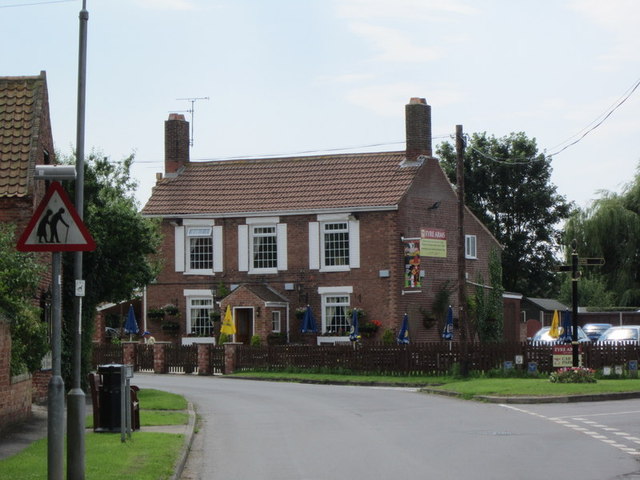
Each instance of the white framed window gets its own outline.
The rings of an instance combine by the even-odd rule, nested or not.
[[[250,235],[251,239],[250,248],[250,254],[251,268],[254,270],[270,270],[277,269],[277,259],[278,255],[277,246],[277,234],[275,225],[271,225],[265,226],[258,225],[250,227]]]
[[[188,263],[187,270],[192,272],[199,271],[213,271],[213,246],[212,227],[186,227],[186,238],[188,246],[188,252],[186,260]]]
[[[281,330],[281,311],[277,310],[273,311],[272,312],[272,331],[275,333],[279,333]]]
[[[184,220],[182,225],[175,227],[175,270],[187,274],[211,275],[215,272],[222,272],[223,255],[222,250],[222,226],[215,226],[213,220],[206,221]]]
[[[350,305],[350,298],[353,291],[352,287],[319,287],[318,292],[321,296],[322,318],[322,332],[337,335],[343,335],[349,332],[351,325],[351,320],[348,316],[347,311]]]
[[[327,222],[321,224],[322,232],[322,236],[321,240],[322,246],[321,254],[323,266],[328,268],[349,266],[349,256],[350,252],[349,245],[349,223],[345,221],[343,222]]]
[[[348,214],[317,215],[318,222],[309,222],[309,268],[323,271],[347,271],[351,269],[360,267],[360,246],[359,221]]]
[[[476,235],[465,235],[465,258],[470,259],[477,259],[477,239]]]
[[[274,273],[287,269],[287,224],[278,223],[278,218],[268,217],[270,218],[246,218],[246,225],[238,225],[238,232],[239,270],[257,274]]]
[[[213,298],[210,290],[185,290],[187,316],[186,323],[186,329],[187,333],[202,336],[213,336],[213,324],[210,315],[213,310]]]

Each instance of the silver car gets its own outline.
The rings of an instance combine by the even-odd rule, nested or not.
[[[563,328],[559,326],[559,330],[560,336],[557,338],[552,338],[549,334],[550,327],[544,327],[537,331],[536,333],[531,339],[532,342],[549,343],[563,343],[562,338]],[[590,342],[589,338],[580,326],[578,326],[578,342]]]
[[[601,335],[597,341],[597,343],[606,343],[627,342],[638,343],[640,336],[640,326],[636,325],[627,325],[623,326],[614,326],[608,329]]]

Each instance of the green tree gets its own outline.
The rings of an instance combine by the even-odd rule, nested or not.
[[[528,139],[524,133],[514,133],[502,138],[490,137],[485,133],[475,133],[467,140],[464,158],[465,192],[466,204],[491,232],[504,248],[502,255],[503,285],[506,290],[521,292],[531,296],[548,296],[553,289],[555,278],[551,269],[556,262],[555,253],[560,241],[560,233],[556,226],[559,222],[568,217],[571,206],[550,181],[551,171],[550,159],[538,152],[535,139]],[[446,142],[437,147],[437,153],[441,159],[441,165],[451,181],[456,184],[456,154],[454,145]]]
[[[39,280],[46,267],[38,263],[34,254],[16,251],[15,225],[1,223],[0,228],[0,315],[9,318],[12,342],[10,369],[12,375],[35,371],[40,368],[42,359],[48,349],[47,330],[47,325],[40,320],[40,311],[33,303],[37,297]]]
[[[612,292],[608,291],[606,285],[601,277],[593,277],[591,278],[582,276],[579,280],[578,285],[578,294],[579,305],[585,307],[596,307],[607,308],[616,306],[616,300],[615,296]],[[572,280],[570,274],[563,274],[564,279],[561,284],[558,300],[567,305],[572,305]]]
[[[626,186],[621,194],[601,191],[601,197],[588,208],[576,210],[566,224],[565,229],[564,242],[569,253],[571,242],[575,239],[577,243],[577,252],[580,257],[603,257],[606,263],[600,267],[591,267],[582,269],[583,278],[603,283],[606,292],[613,296],[613,300],[617,306],[640,306],[640,166],[633,181]]]
[[[473,325],[478,335],[480,341],[485,342],[502,340],[504,331],[503,306],[502,270],[499,252],[495,249],[491,249],[489,257],[489,282],[488,289],[484,284],[484,278],[479,276],[475,293],[469,300],[471,307]]]
[[[93,152],[85,162],[84,207],[83,221],[97,244],[96,251],[83,253],[83,277],[86,283],[85,296],[82,303],[82,348],[83,382],[90,367],[91,355],[91,341],[96,308],[102,302],[119,302],[131,299],[135,292],[154,280],[159,270],[159,264],[155,256],[161,240],[159,222],[141,217],[134,194],[137,183],[131,176],[130,169],[134,159],[133,154],[120,162],[111,162],[108,158]],[[64,285],[63,290],[64,319],[63,344],[63,374],[66,382],[70,382],[71,374],[70,370],[74,319],[73,320],[74,279],[73,254],[64,255],[63,264]],[[75,184],[69,181],[65,188],[71,198],[75,198]],[[75,163],[75,158],[67,158],[65,163]]]

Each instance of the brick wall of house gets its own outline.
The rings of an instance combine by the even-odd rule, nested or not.
[[[409,315],[412,334],[422,341],[439,340],[441,331],[439,326],[445,319],[437,319],[438,323],[430,329],[425,329],[422,323],[422,311],[429,312],[437,292],[447,286],[454,288],[450,295],[450,302],[454,309],[454,313],[458,311],[457,291],[458,226],[457,206],[458,198],[436,158],[428,158],[401,205],[398,217],[399,236],[410,238],[420,237],[420,228],[427,227],[446,231],[447,258],[422,257],[420,267],[425,273],[422,284],[421,292],[398,296],[398,307],[394,314],[398,316],[407,311]],[[465,235],[477,235],[477,259],[466,259],[467,280],[476,282],[480,275],[488,284],[488,263],[489,253],[492,248],[499,248],[495,240],[478,220],[468,210],[465,212],[464,229]],[[395,284],[401,282],[402,270],[395,273]],[[471,294],[472,288],[467,284],[467,292]]]
[[[31,415],[32,391],[32,384],[31,377],[27,375],[11,378],[10,373],[11,339],[9,329],[10,331],[9,323],[0,319],[0,430],[7,427],[11,424],[21,421],[27,418]]]

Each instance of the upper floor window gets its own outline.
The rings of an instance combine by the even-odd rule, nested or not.
[[[277,240],[276,225],[269,226],[251,226],[250,233],[252,239],[251,244],[252,269],[277,269],[277,259],[278,255],[277,248]]]
[[[322,224],[322,229],[323,233],[322,238],[322,264],[327,267],[342,266],[349,266],[349,226],[347,222],[328,222]]]
[[[309,268],[324,271],[344,271],[360,267],[360,246],[359,221],[349,214],[328,214],[317,216],[318,222],[309,222]]]
[[[287,225],[279,222],[277,217],[246,218],[246,225],[238,225],[238,256],[239,270],[259,274],[277,273],[278,271],[287,269]]]
[[[175,270],[187,274],[211,274],[222,271],[223,256],[222,233],[222,226],[215,226],[213,220],[198,220],[184,219],[182,225],[175,226]]]
[[[203,270],[213,271],[213,248],[212,227],[187,227],[187,237],[189,245],[188,249],[189,253],[188,263],[190,271]]]
[[[477,259],[477,239],[476,235],[465,235],[465,258],[470,259]]]

